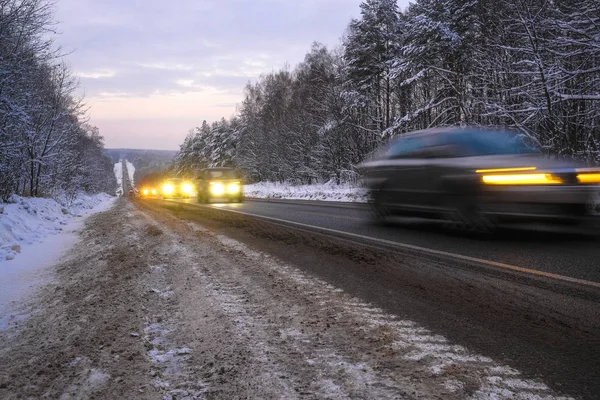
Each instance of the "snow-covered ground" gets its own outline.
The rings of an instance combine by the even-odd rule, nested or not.
[[[123,194],[123,175],[122,160],[120,160],[120,161],[114,164],[114,172],[117,182],[116,196],[122,196]]]
[[[127,160],[125,160],[126,165],[129,179],[129,182],[132,187],[135,187],[134,178],[135,168],[132,163]]]
[[[362,188],[349,184],[344,184],[338,185],[331,182],[323,184],[305,185],[292,185],[284,183],[264,182],[244,186],[244,193],[246,197],[257,198],[284,199],[293,199],[350,202],[366,202],[366,191]]]
[[[0,270],[3,263],[12,259],[27,248],[42,242],[49,236],[63,232],[69,223],[78,217],[82,217],[110,206],[114,198],[103,193],[91,196],[84,194],[80,194],[69,204],[62,205],[53,199],[39,198],[27,198],[14,195],[10,198],[8,204],[0,204]]]
[[[25,198],[13,195],[7,204],[0,204],[0,331],[6,323],[5,319],[14,315],[7,315],[10,305],[21,300],[34,288],[49,279],[49,275],[45,272],[47,267],[53,265],[63,253],[77,242],[77,232],[82,228],[86,217],[94,213],[104,211],[113,204],[114,197],[103,193],[92,196],[81,194],[69,204],[64,206],[52,199],[38,198]]]

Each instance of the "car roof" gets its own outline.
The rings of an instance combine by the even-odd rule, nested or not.
[[[451,126],[449,127],[441,127],[431,128],[408,132],[404,133],[394,136],[392,140],[399,140],[405,138],[422,137],[438,135],[442,134],[455,133],[469,133],[500,132],[511,132],[505,128],[499,127],[495,128],[493,127],[471,126],[460,127],[458,126]]]

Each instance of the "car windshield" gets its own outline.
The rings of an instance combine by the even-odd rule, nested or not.
[[[511,132],[493,131],[466,131],[462,132],[449,133],[444,135],[446,144],[458,144],[465,150],[468,156],[488,155],[519,154],[536,153],[540,151],[533,146],[527,144],[523,136]]]
[[[237,173],[233,170],[209,170],[211,171],[207,171],[208,177],[211,179],[223,178],[226,179],[233,179],[237,178]]]

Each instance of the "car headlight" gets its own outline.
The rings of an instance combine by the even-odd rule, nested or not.
[[[239,183],[235,182],[237,183],[230,183],[228,186],[227,190],[229,194],[237,194],[239,193],[241,188]]]
[[[561,178],[551,174],[545,173],[537,173],[533,174],[504,174],[482,175],[482,181],[487,184],[496,185],[550,185],[561,184],[564,182]]]
[[[579,173],[577,176],[578,182],[582,184],[600,184],[600,173]]]
[[[163,187],[163,193],[168,195],[173,193],[174,189],[173,185],[171,184],[165,184]]]
[[[157,193],[156,189],[152,189],[151,191],[152,195],[156,195]]]
[[[211,194],[216,195],[216,196],[223,195],[225,192],[225,188],[223,184],[219,183],[213,183],[211,182],[210,190]]]
[[[184,183],[181,188],[182,192],[189,195],[193,192],[193,186],[189,183]]]
[[[149,194],[149,190],[147,189],[143,189],[142,193],[144,194],[142,195],[146,195],[145,196]]]

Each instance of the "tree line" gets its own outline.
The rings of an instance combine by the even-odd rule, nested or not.
[[[287,181],[303,183],[334,179],[338,182],[355,178],[354,166],[381,144],[393,136],[419,129],[456,125],[502,126],[518,130],[547,153],[583,159],[590,162],[600,162],[600,2],[592,0],[416,0],[404,11],[399,10],[396,0],[366,0],[360,6],[360,18],[350,21],[340,48],[331,50],[316,42],[298,66],[262,75],[257,82],[246,84],[244,98],[235,116],[198,127],[188,134],[172,166],[178,174],[186,175],[206,166],[235,166],[244,171],[250,181]]]
[[[53,42],[55,36],[52,3],[46,0],[0,0],[0,198],[5,200],[13,193],[35,196],[73,196],[80,191],[91,193],[103,191],[113,193],[116,186],[112,162],[103,155],[104,145],[98,129],[86,123],[85,106],[75,93],[77,82]]]

